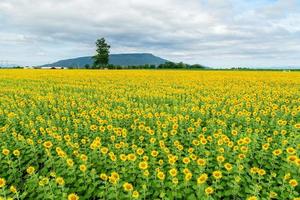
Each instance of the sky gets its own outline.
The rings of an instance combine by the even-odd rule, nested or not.
[[[0,0],[0,64],[4,62],[22,65],[37,65],[55,62],[57,60],[91,55],[95,54],[95,42],[97,38],[105,37],[107,41],[111,46],[111,53],[150,53],[175,62],[183,62],[193,64],[197,63],[213,67],[241,67],[264,66],[300,66],[300,0],[108,0]]]

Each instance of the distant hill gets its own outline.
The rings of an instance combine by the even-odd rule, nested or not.
[[[0,64],[0,68],[12,68],[18,66],[17,64]]]
[[[163,64],[169,61],[162,58],[152,55],[154,54],[144,53],[132,53],[130,54],[111,54],[109,58],[109,64],[124,66],[136,66],[148,64],[151,65],[156,65]],[[78,57],[80,58],[75,58],[71,59],[61,60],[54,63],[44,65],[41,67],[58,67],[56,66],[63,67],[67,67],[82,68],[87,64],[92,65],[93,63],[92,57]]]

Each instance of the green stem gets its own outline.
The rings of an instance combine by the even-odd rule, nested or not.
[[[4,194],[4,199],[6,199],[6,194],[3,186],[2,190],[3,196]]]
[[[51,193],[51,199],[53,200],[54,199],[54,195],[51,185],[51,183],[49,183],[49,185]]]

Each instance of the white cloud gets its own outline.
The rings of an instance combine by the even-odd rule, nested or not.
[[[192,63],[199,63],[216,66],[263,65],[300,65],[295,58],[300,55],[299,39],[300,31],[299,14],[300,8],[298,0],[255,0],[251,1],[243,0],[154,0],[150,1],[142,0],[47,0],[39,1],[31,0],[0,0],[0,44],[5,44],[0,46],[0,59],[8,58],[27,64],[38,64],[53,61],[57,59],[94,54],[94,41],[99,37],[105,36],[111,44],[113,53],[124,52],[150,52],[174,61],[182,61]]]
[[[0,32],[0,44],[4,45],[7,44],[22,44],[27,42],[28,40],[29,39],[24,36],[26,35],[16,33],[12,33]]]

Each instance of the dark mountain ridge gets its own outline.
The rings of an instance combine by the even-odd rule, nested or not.
[[[146,53],[129,53],[127,54],[111,54],[109,57],[109,64],[123,66],[134,66],[147,65],[145,64],[152,65],[159,65],[168,62],[168,60],[152,55],[154,54]],[[90,67],[93,63],[93,60],[91,56],[87,56],[85,57],[81,57],[69,59],[62,60],[49,64],[44,65],[41,67],[65,67],[82,68],[86,65],[90,65]]]

